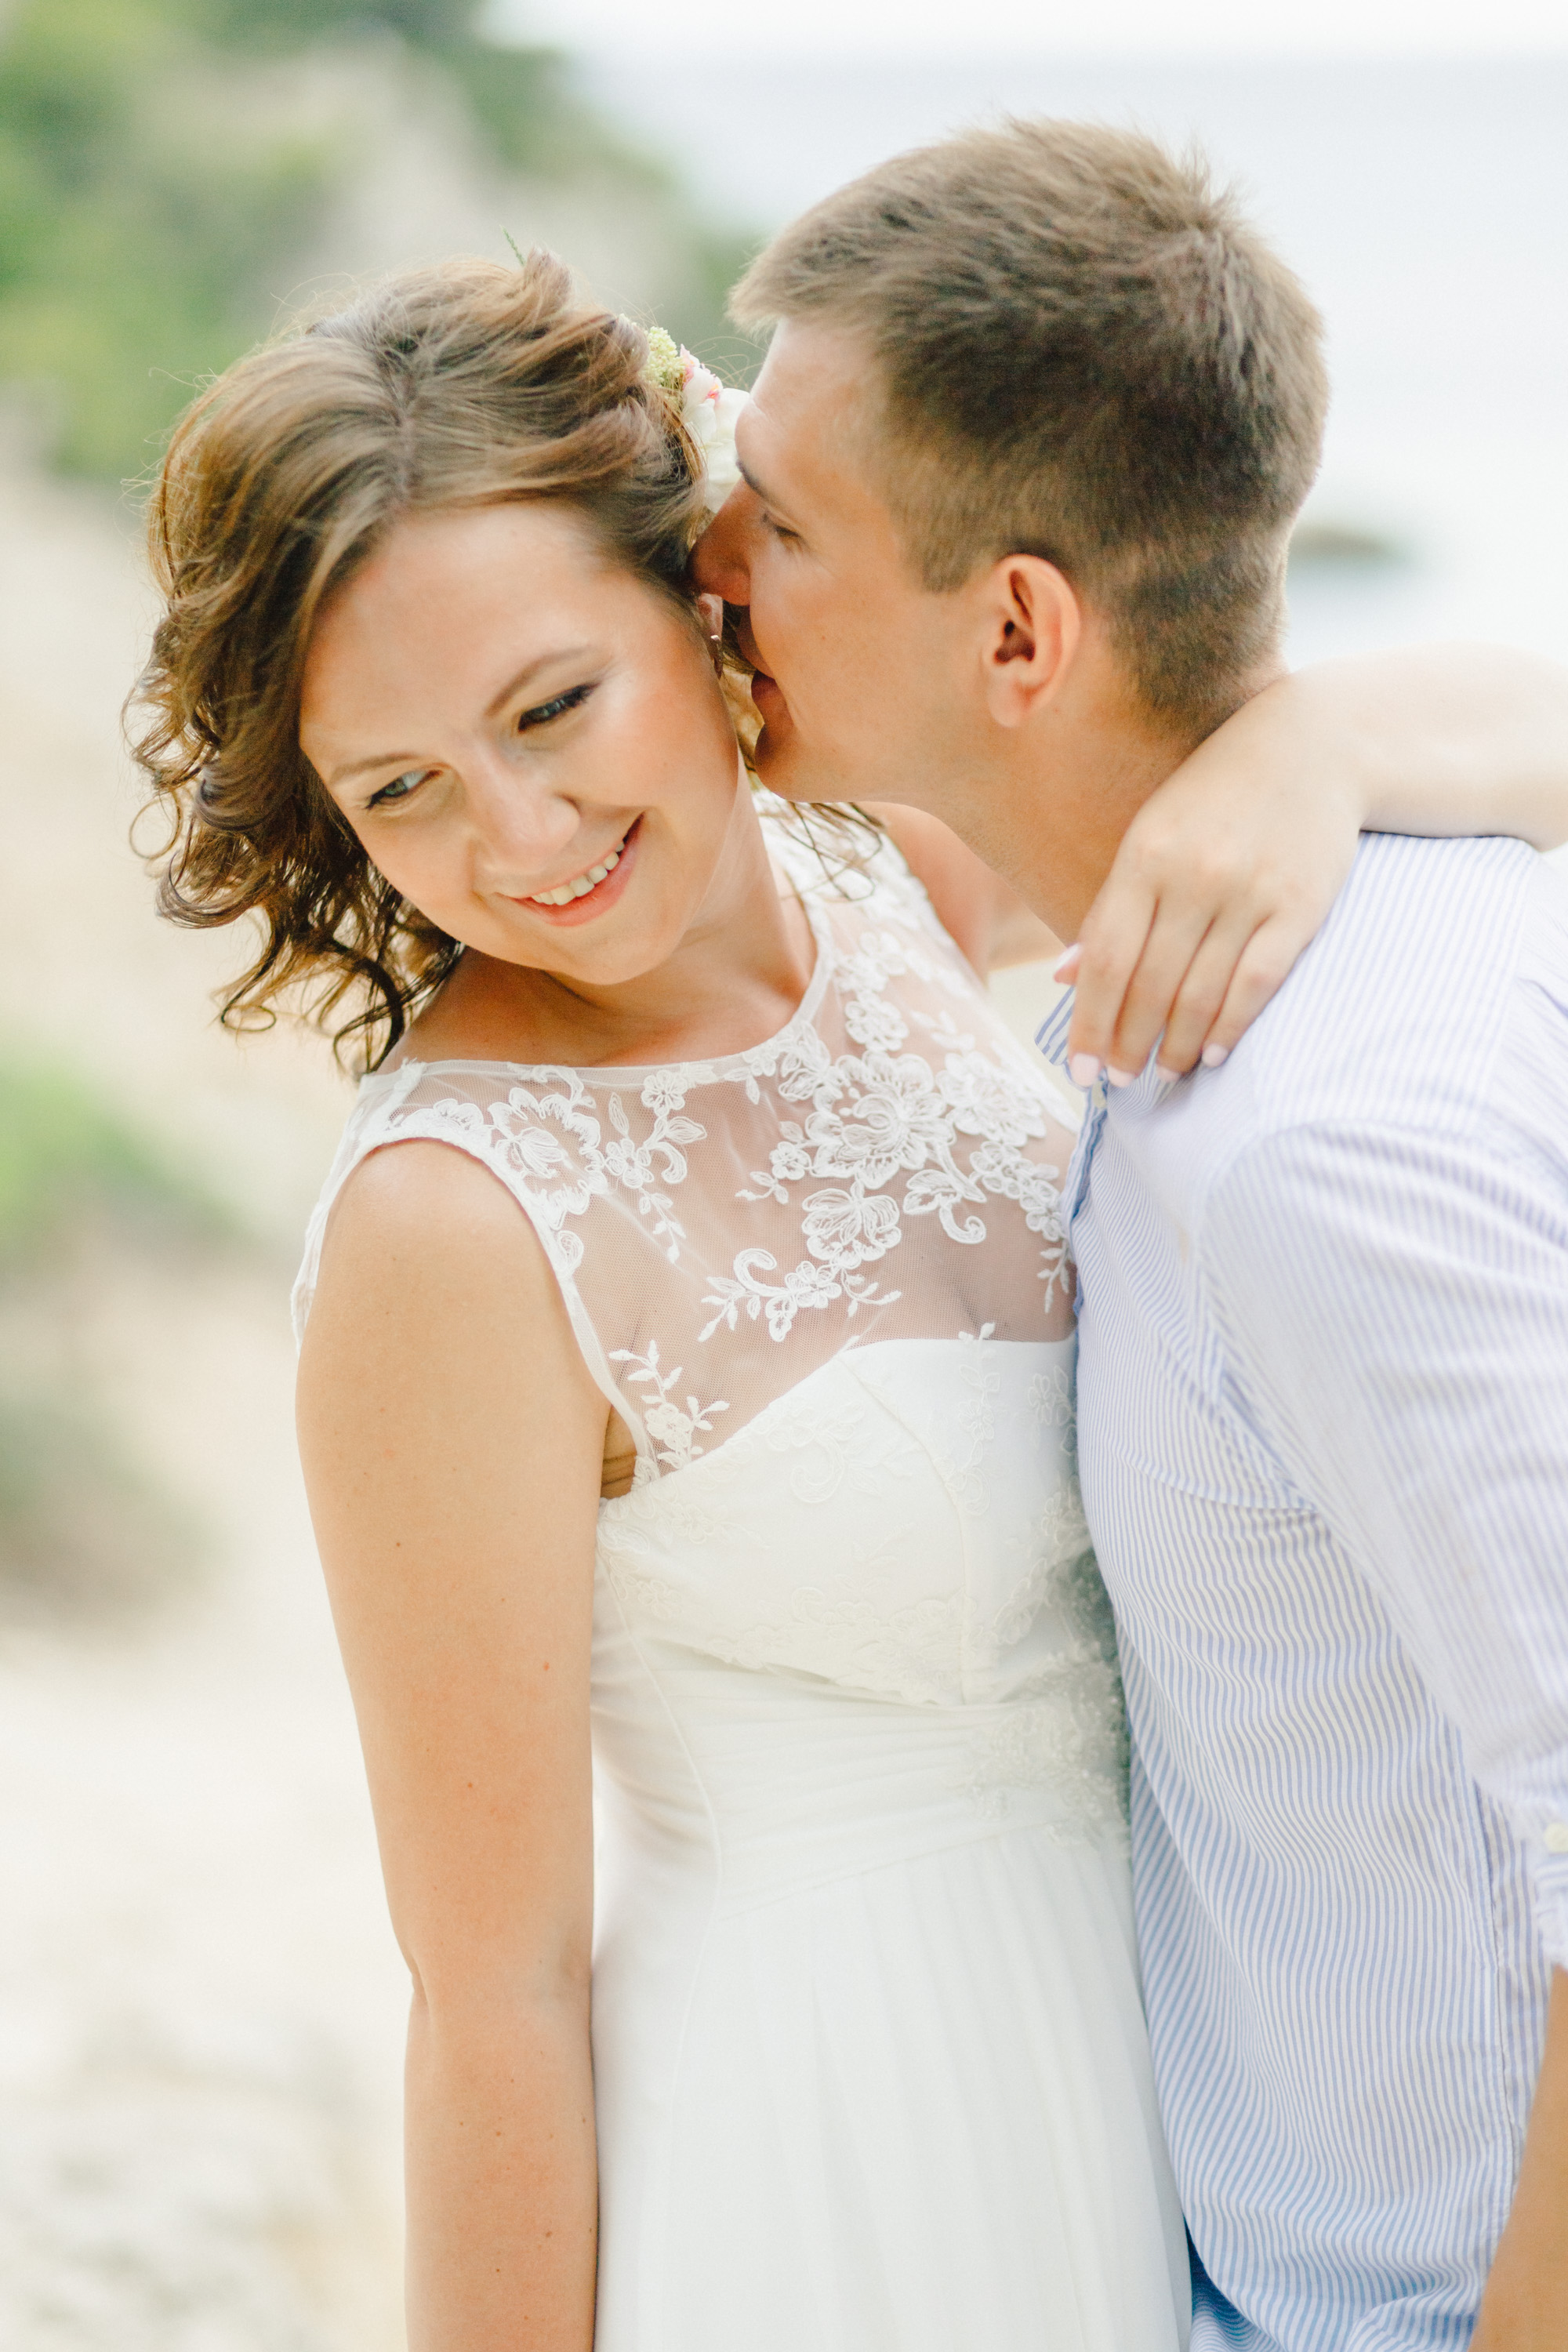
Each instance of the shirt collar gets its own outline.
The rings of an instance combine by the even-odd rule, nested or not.
[[[1070,988],[1062,993],[1037,1034],[1036,1042],[1043,1055],[1057,1067],[1066,1070],[1068,1041],[1075,992]]]
[[[1108,1083],[1102,1071],[1086,1096],[1085,1115],[1064,1182],[1063,1202],[1069,1232],[1086,1194],[1091,1159],[1108,1112]],[[1037,1033],[1036,1043],[1045,1058],[1060,1070],[1067,1073],[1067,1048],[1076,992],[1068,988]]]

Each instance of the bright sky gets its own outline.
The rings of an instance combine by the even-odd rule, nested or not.
[[[994,56],[1000,53],[1175,56],[1198,54],[1489,54],[1568,49],[1568,6],[1563,0],[1017,0],[984,11],[968,0],[771,0],[771,5],[714,5],[714,0],[490,0],[494,28],[600,53],[657,49],[666,56],[688,44],[694,58],[713,54],[920,57],[940,52]]]

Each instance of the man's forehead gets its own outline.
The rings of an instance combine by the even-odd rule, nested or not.
[[[753,390],[752,406],[761,442],[771,462],[788,467],[793,457],[807,464],[843,466],[863,445],[869,372],[876,363],[866,342],[842,328],[813,321],[785,320],[779,324]]]

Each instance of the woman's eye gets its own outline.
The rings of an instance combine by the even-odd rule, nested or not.
[[[764,526],[772,536],[780,542],[800,544],[800,534],[765,513],[763,519]]]
[[[521,713],[516,723],[519,732],[547,723],[584,702],[593,690],[592,686],[584,685],[574,688],[561,695]]]
[[[406,799],[430,772],[426,770],[416,770],[407,772],[379,789],[370,798],[366,805],[370,808],[391,804]]]

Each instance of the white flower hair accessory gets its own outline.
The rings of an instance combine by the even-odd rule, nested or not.
[[[683,347],[678,347],[665,331],[657,327],[648,331],[648,378],[680,404],[682,421],[703,460],[705,507],[710,515],[718,510],[740,478],[735,449],[735,423],[750,394],[739,388],[728,387]]]

